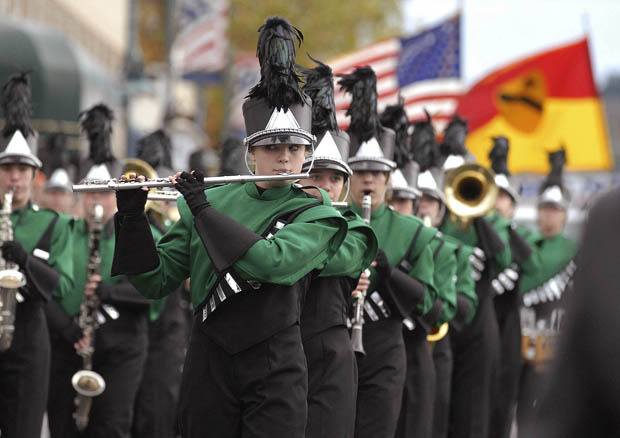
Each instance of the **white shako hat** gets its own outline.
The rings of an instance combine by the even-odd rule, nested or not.
[[[493,145],[489,153],[488,157],[491,162],[491,167],[495,174],[495,182],[497,186],[511,197],[514,203],[517,203],[519,199],[519,195],[518,190],[513,187],[510,180],[510,173],[507,165],[509,150],[510,147],[508,138],[503,136],[496,136],[492,138],[493,141]]]
[[[44,190],[47,191],[54,191],[72,192],[72,183],[69,176],[68,172],[63,168],[59,168],[55,170],[47,181]]]
[[[87,181],[103,181],[111,179],[111,175],[109,170],[106,164],[97,164],[92,166],[91,166],[84,179]]]
[[[551,168],[549,173],[542,185],[539,194],[537,206],[550,205],[554,205],[567,210],[570,204],[570,191],[564,186],[563,177],[563,169],[566,162],[566,153],[563,146],[559,150],[549,153],[549,161]]]
[[[393,173],[390,179],[390,183],[391,197],[396,198],[413,199],[417,199],[420,194],[419,190],[416,188],[419,171],[419,166],[414,162],[410,162],[402,169],[396,169]]]
[[[31,96],[30,79],[28,73],[12,74],[2,88],[0,104],[5,121],[0,137],[0,144],[7,146],[0,154],[0,164],[24,164],[38,169],[43,166],[40,160],[32,151],[27,139],[33,140],[33,146],[36,146],[35,140],[37,136],[31,125]]]
[[[342,89],[352,96],[350,105],[346,113],[350,118],[350,123],[347,132],[350,138],[351,156],[347,162],[353,171],[376,171],[391,172],[396,169],[396,164],[393,160],[395,140],[395,132],[381,125],[377,111],[377,99],[376,76],[371,67],[357,67],[353,72],[341,76],[338,83]]]
[[[295,42],[301,43],[303,39],[302,33],[284,19],[277,17],[270,17],[259,29],[260,34],[257,46],[257,56],[259,60],[261,75],[259,83],[252,88],[242,106],[247,137],[243,140],[246,147],[279,144],[291,144],[314,145],[315,139],[311,133],[312,115],[312,101],[300,88],[301,79],[296,66],[296,53]]]

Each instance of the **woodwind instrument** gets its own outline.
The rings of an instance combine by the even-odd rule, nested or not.
[[[351,337],[352,347],[354,352],[361,355],[366,355],[363,345],[363,331],[364,317],[363,317],[365,297],[365,293],[359,293],[355,300],[353,308],[353,316],[351,326],[352,326]],[[372,207],[372,200],[371,195],[367,194],[363,196],[362,203],[362,217],[367,224],[370,224]]]

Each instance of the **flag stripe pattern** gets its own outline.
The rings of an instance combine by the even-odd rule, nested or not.
[[[356,67],[370,65],[377,75],[378,108],[380,112],[388,105],[397,103],[399,95],[402,96],[409,119],[414,122],[425,118],[424,108],[432,115],[437,129],[441,130],[456,111],[458,100],[464,91],[461,79],[460,56],[460,17],[456,15],[435,26],[412,35],[390,39],[376,43],[332,61],[330,65],[336,75],[349,73]],[[338,122],[341,128],[346,129],[349,122],[345,114],[350,102],[350,96],[338,90],[335,97]]]

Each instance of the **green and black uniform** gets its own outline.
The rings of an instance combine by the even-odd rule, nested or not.
[[[146,357],[149,302],[123,277],[111,278],[110,273],[115,243],[113,224],[110,220],[104,227],[100,235],[99,250],[101,261],[99,270],[102,280],[96,291],[102,303],[103,324],[98,327],[94,341],[93,370],[101,374],[106,383],[105,392],[93,399],[89,423],[84,435],[96,437],[126,437],[131,431],[133,406]],[[65,312],[67,326],[72,326],[72,330],[51,331],[52,352],[50,393],[48,405],[48,414],[51,438],[79,436],[73,417],[75,392],[71,384],[71,376],[82,368],[82,359],[77,355],[73,343],[82,335],[77,320],[84,297],[84,289],[88,279],[90,253],[88,224],[83,218],[73,222],[73,248],[74,286],[72,290],[54,298]],[[78,334],[68,338],[67,333]],[[113,306],[107,313],[106,306]]]
[[[353,211],[347,209],[340,212],[349,224],[347,236],[335,255],[331,258],[319,277],[312,281],[306,296],[301,316],[301,333],[308,366],[308,421],[306,429],[306,438],[331,437],[351,438],[354,432],[357,389],[357,378],[356,361],[347,327],[347,319],[351,305],[351,293],[356,287],[361,272],[369,266],[377,253],[377,239],[371,228]]]
[[[469,247],[483,249],[486,258],[484,269],[476,285],[476,293],[478,297],[478,305],[474,319],[461,330],[452,332],[450,338],[452,344],[453,364],[449,436],[468,438],[487,438],[489,430],[492,400],[496,384],[496,374],[499,356],[499,332],[493,304],[493,293],[489,282],[510,265],[511,257],[508,239],[507,230],[501,228],[495,229],[486,218],[476,219],[464,228],[447,217],[440,228],[444,233],[454,237]]]
[[[522,311],[525,315],[531,313],[535,329],[542,325],[547,329],[557,330],[558,321],[553,320],[561,315],[563,304],[563,294],[565,290],[562,286],[566,287],[571,283],[555,280],[559,277],[568,278],[572,277],[575,268],[574,259],[578,248],[574,241],[561,234],[548,238],[543,237],[535,232],[531,238],[534,250],[538,253],[540,264],[540,269],[530,273],[526,273],[521,277],[520,288],[524,307]],[[529,431],[534,424],[539,413],[540,388],[548,374],[547,366],[537,367],[530,363],[524,362],[520,375],[517,415],[517,419],[520,429]],[[556,327],[552,327],[555,321]]]
[[[187,299],[188,295],[184,284],[167,296],[151,302],[148,332],[148,352],[143,374],[135,403],[132,433],[132,438],[168,438],[176,434],[177,426],[177,413],[182,371],[189,335],[191,329],[192,313]],[[159,215],[147,213],[155,240],[157,241],[173,223],[161,223]]]
[[[428,334],[435,328],[452,319],[456,312],[456,297],[455,280],[457,269],[457,263],[456,254],[457,246],[444,239],[442,233],[433,228],[429,228],[436,233],[428,247],[432,250],[434,267],[433,280],[437,294],[431,310],[425,316],[416,318],[416,326],[412,331],[404,327],[403,333],[407,357],[407,373],[402,405],[396,437],[431,437],[433,426],[433,413],[436,390],[436,375],[431,346],[427,339]]]
[[[519,293],[519,279],[525,276],[538,275],[541,267],[540,255],[535,246],[535,235],[527,228],[518,226],[496,215],[491,219],[496,225],[505,227],[508,231],[512,257],[512,262],[509,268],[503,272],[504,277],[498,277],[496,281],[497,294],[494,298],[495,309],[500,335],[501,352],[498,373],[498,381],[499,389],[494,405],[491,424],[491,436],[502,438],[508,438],[510,434],[517,398],[521,369],[521,326],[519,313],[521,297]]]
[[[299,327],[302,299],[312,277],[336,252],[346,235],[346,222],[327,200],[319,201],[291,185],[263,190],[252,183],[227,185],[206,190],[209,205],[194,217],[184,199],[177,201],[181,219],[162,237],[155,250],[144,214],[116,214],[117,249],[114,272],[143,273],[131,276],[132,283],[147,297],[158,299],[175,290],[187,277],[191,277],[190,293],[197,313],[185,366],[180,399],[181,433],[186,437],[203,436],[206,429],[214,436],[279,436],[304,437],[306,423],[307,371]],[[137,252],[142,250],[146,257],[136,261]]]
[[[27,284],[19,291],[25,298],[24,302],[17,304],[14,335],[12,346],[5,352],[0,354],[0,428],[2,436],[31,438],[40,436],[42,420],[46,407],[48,393],[50,354],[49,334],[45,316],[44,308],[53,295],[62,295],[73,288],[72,236],[70,231],[69,218],[47,209],[41,209],[29,203],[26,207],[14,211],[10,217],[13,226],[14,240],[21,245],[28,255],[19,268],[25,275]]]
[[[371,226],[378,238],[380,249],[385,253],[389,266],[380,270],[371,267],[370,283],[365,303],[364,345],[366,356],[358,358],[358,400],[355,437],[359,438],[366,437],[393,437],[396,432],[406,375],[406,355],[403,337],[403,320],[416,318],[429,312],[437,295],[433,279],[434,272],[433,253],[429,245],[437,231],[424,226],[416,217],[401,215],[383,204],[371,213]],[[354,204],[353,210],[360,213],[360,208]]]
[[[431,436],[435,438],[446,438],[448,434],[449,419],[451,396],[451,387],[453,368],[453,353],[450,338],[453,333],[461,330],[473,320],[478,302],[476,293],[471,264],[469,260],[473,253],[473,249],[450,236],[443,234],[442,238],[447,242],[453,245],[455,249],[456,266],[455,283],[454,287],[456,306],[453,317],[450,321],[449,330],[445,337],[434,344],[432,353],[436,377],[436,382],[433,415],[433,431]]]

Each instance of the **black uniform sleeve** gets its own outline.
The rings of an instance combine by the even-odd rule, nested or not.
[[[79,326],[62,308],[59,303],[52,299],[45,306],[45,313],[50,333],[57,335],[62,339],[71,344],[77,342],[82,336],[82,331]]]
[[[397,302],[397,307],[399,307],[404,317],[411,315],[418,308],[419,304],[423,302],[425,293],[425,288],[423,284],[406,273],[397,268],[392,269],[389,281],[389,285],[393,292],[393,300]]]
[[[223,272],[228,269],[247,252],[252,245],[261,239],[261,236],[253,232],[226,215],[221,213],[214,208],[209,206],[200,211],[194,218],[195,227],[212,261],[214,266],[218,272]]]
[[[50,300],[53,293],[59,283],[59,273],[51,267],[45,262],[29,254],[23,267],[23,268],[27,281],[26,289],[30,295],[37,295],[46,301]]]
[[[126,307],[148,308],[151,302],[139,293],[134,286],[130,284],[128,280],[125,279],[117,284],[105,283],[100,283],[96,291],[103,303],[116,304]]]
[[[149,224],[145,214],[133,215],[121,215],[117,213],[114,218],[115,232],[115,243],[114,256],[111,269],[112,277],[123,274],[128,275],[135,275],[151,271],[158,267],[159,263],[159,258]]]

